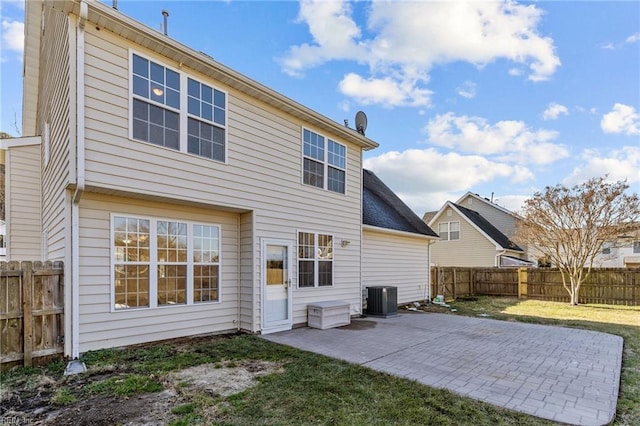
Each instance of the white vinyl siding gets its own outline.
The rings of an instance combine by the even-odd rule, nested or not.
[[[398,304],[429,299],[429,240],[423,238],[397,235],[364,229],[363,234],[362,267],[362,279],[363,287],[378,286],[395,286],[398,290]]]
[[[28,261],[41,260],[41,243],[42,239],[41,228],[40,177],[39,173],[41,146],[37,145],[12,147],[7,150],[5,176],[7,192],[6,197],[7,249],[7,260],[16,261]]]

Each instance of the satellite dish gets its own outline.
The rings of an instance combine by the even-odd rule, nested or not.
[[[357,132],[361,133],[364,137],[365,131],[367,127],[367,118],[366,114],[362,111],[358,111],[356,114],[355,119],[355,124]]]

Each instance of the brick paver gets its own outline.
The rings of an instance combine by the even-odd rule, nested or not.
[[[432,313],[403,313],[393,318],[355,318],[350,326],[324,330],[303,328],[263,336],[265,339],[359,364],[435,387],[448,389],[466,396],[540,417],[564,423],[584,425],[604,425],[614,419],[619,386],[623,341],[621,337],[604,333],[565,328]]]

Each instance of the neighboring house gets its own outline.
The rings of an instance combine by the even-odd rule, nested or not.
[[[593,264],[594,267],[610,268],[640,268],[640,230],[637,230],[621,237],[614,241],[606,241],[603,245],[600,252],[595,258]]]
[[[431,244],[437,240],[437,235],[372,172],[364,169],[363,174],[363,218],[362,281],[364,287],[372,286],[389,285],[398,287],[398,304],[419,300],[430,299],[429,288],[429,253]]]
[[[364,183],[373,182],[370,194],[378,196],[398,213],[390,222],[363,225],[363,152],[379,146],[367,137],[314,111],[95,0],[26,3],[23,114],[23,133],[37,136],[2,142],[7,154],[7,181],[8,259],[13,260],[65,260],[65,353],[73,357],[90,350],[206,333],[243,331],[267,334],[307,322],[307,304],[337,299],[349,303],[351,315],[361,314],[363,287],[374,284],[399,285],[400,300],[421,299],[429,279],[428,247],[434,233],[420,225],[374,176],[364,172]],[[367,270],[372,265],[384,265],[388,280]]]
[[[525,250],[512,241],[518,218],[511,212],[475,194],[468,192],[455,203],[447,201],[439,211],[426,213],[422,220],[428,220],[428,225],[439,234],[440,239],[431,249],[430,265],[439,266],[485,267],[498,267],[531,266]]]

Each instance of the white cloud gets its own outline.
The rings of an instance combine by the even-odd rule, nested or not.
[[[475,98],[475,97],[477,93],[477,86],[478,85],[473,82],[469,81],[465,81],[463,84],[456,89],[457,94],[465,98],[470,99]]]
[[[612,111],[605,114],[600,122],[602,130],[606,133],[623,133],[629,135],[640,135],[640,113],[637,112],[633,106],[617,103],[614,106]]]
[[[5,48],[22,54],[24,46],[24,23],[19,21],[3,19],[1,23],[2,33],[2,41]]]
[[[503,195],[496,198],[494,198],[494,203],[499,205],[513,212],[517,213],[521,210],[524,205],[525,201],[532,197],[529,195]]]
[[[298,21],[308,24],[312,42],[293,46],[280,61],[284,71],[298,77],[307,69],[334,60],[350,60],[369,66],[369,75],[350,74],[342,80],[341,89],[346,90],[353,86],[369,83],[367,87],[380,88],[386,92],[382,96],[358,94],[369,103],[385,103],[392,99],[399,103],[393,105],[424,105],[430,93],[423,88],[428,81],[428,74],[433,66],[462,61],[481,67],[500,59],[506,59],[522,67],[529,68],[528,78],[533,81],[548,80],[560,65],[552,39],[539,34],[538,27],[543,12],[534,5],[522,5],[512,2],[373,2],[369,6],[365,33],[354,19],[351,4],[345,1],[301,0]],[[390,95],[389,90],[399,91],[398,95]],[[353,91],[344,91],[346,95],[353,96]]]
[[[627,180],[628,185],[640,183],[640,146],[624,146],[624,147],[605,153],[595,150],[585,150],[582,155],[583,164],[573,169],[572,173],[568,177],[564,179],[563,184],[570,186],[583,182],[594,177],[601,177],[606,174],[609,181]]]
[[[500,121],[491,125],[486,119],[479,117],[457,116],[450,112],[431,118],[425,128],[428,138],[427,142],[436,145],[468,153],[497,156],[499,159],[513,161],[520,165],[529,164],[535,164],[539,165],[548,164],[568,156],[568,152],[563,146],[552,142],[559,136],[557,132],[543,129],[537,130],[531,130],[523,121]]]
[[[638,32],[626,38],[625,42],[628,43],[634,43],[640,41],[640,32]]]
[[[380,104],[387,107],[402,106],[430,106],[432,91],[418,87],[417,81],[403,80],[405,81],[397,80],[391,77],[386,77],[378,79],[374,78],[365,79],[355,73],[351,73],[346,75],[339,84],[339,88],[342,93],[353,98],[364,105],[375,104]]]
[[[387,152],[364,160],[364,167],[374,172],[406,203],[420,216],[425,212],[439,209],[445,201],[457,199],[470,188],[496,180],[503,180],[515,183],[519,183],[533,178],[533,174],[525,167],[515,166],[502,162],[494,161],[478,155],[462,155],[453,152],[443,153],[434,148],[411,149],[400,152],[396,151]]]
[[[556,103],[550,103],[547,108],[542,115],[543,120],[556,120],[561,114],[568,115],[568,110],[566,106]]]
[[[364,59],[366,52],[357,40],[362,36],[360,29],[350,16],[352,12],[350,4],[345,1],[317,1],[301,0],[298,21],[307,23],[315,44],[304,44],[291,47],[288,55],[280,61],[284,71],[293,76],[300,76],[304,69],[316,66],[328,61],[338,59],[348,59],[359,60]]]

